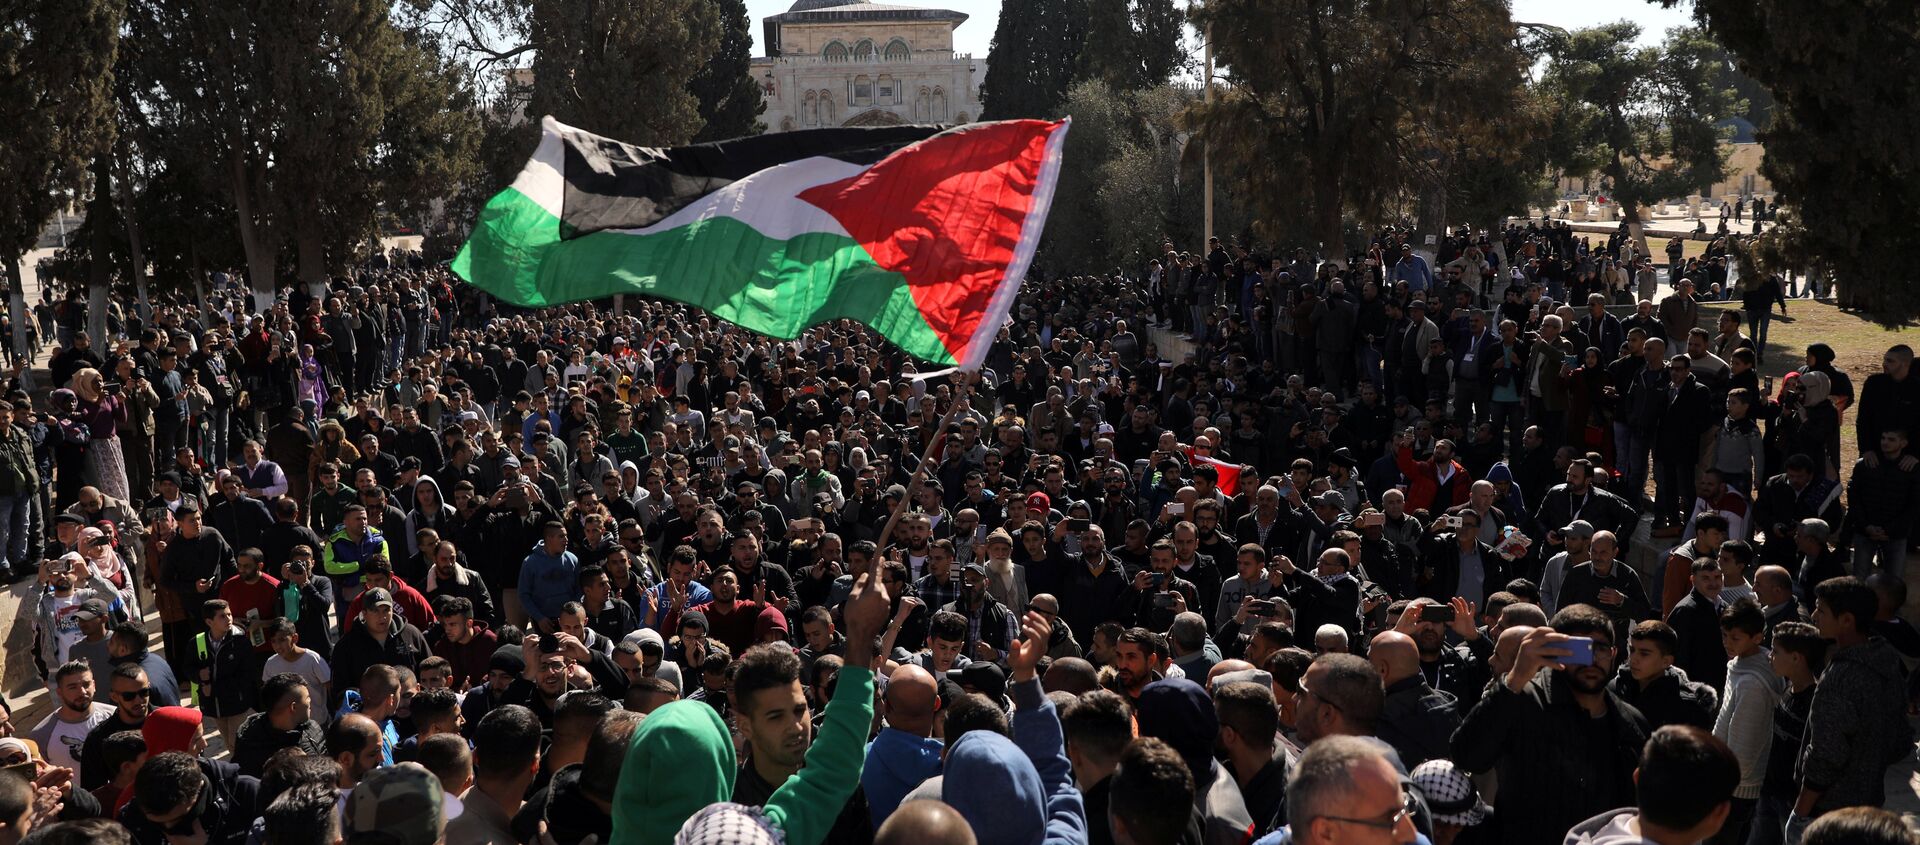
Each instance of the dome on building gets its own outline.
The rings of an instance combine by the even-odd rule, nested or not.
[[[788,11],[793,12],[804,12],[827,8],[851,5],[867,2],[867,0],[796,0]]]
[[[1722,139],[1728,142],[1737,144],[1757,142],[1757,127],[1744,117],[1734,116],[1716,122],[1715,129],[1724,132],[1730,127],[1732,131],[1729,136]],[[817,2],[820,0],[800,0],[800,2]]]

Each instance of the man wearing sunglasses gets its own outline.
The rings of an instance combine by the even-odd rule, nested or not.
[[[110,702],[115,708],[111,716],[88,732],[84,740],[79,758],[80,767],[76,775],[82,789],[90,791],[111,780],[114,773],[108,764],[105,751],[106,738],[121,731],[140,731],[153,707],[153,694],[148,675],[138,663],[122,663],[114,666],[108,680]]]

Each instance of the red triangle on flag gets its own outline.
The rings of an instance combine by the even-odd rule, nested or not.
[[[1218,473],[1218,481],[1217,486],[1227,497],[1237,495],[1242,467],[1237,464],[1231,464],[1211,458],[1192,454],[1189,450],[1190,463],[1195,466],[1212,466]]]

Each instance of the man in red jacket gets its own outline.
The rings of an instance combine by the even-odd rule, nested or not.
[[[1431,460],[1417,461],[1412,454],[1413,433],[1409,430],[1401,433],[1397,442],[1396,463],[1400,471],[1409,481],[1406,506],[1409,511],[1420,510],[1435,513],[1467,503],[1473,480],[1463,465],[1454,460],[1454,445],[1449,439],[1436,440]]]
[[[437,619],[431,605],[421,593],[393,574],[391,563],[384,556],[374,555],[363,569],[363,584],[368,590],[377,587],[388,591],[393,598],[396,610],[407,622],[424,631],[430,628]],[[359,618],[362,604],[360,597],[356,596],[349,604],[348,611],[342,622],[342,633],[351,628]]]

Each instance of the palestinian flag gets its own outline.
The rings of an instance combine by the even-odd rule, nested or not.
[[[1189,448],[1188,455],[1192,467],[1211,466],[1218,472],[1217,487],[1228,496],[1238,495],[1240,478],[1242,471],[1241,465],[1229,463],[1208,457],[1196,455]]]
[[[630,293],[681,301],[758,333],[790,340],[811,326],[843,318],[865,323],[911,356],[938,364],[976,369],[1005,319],[1040,237],[1058,174],[1067,122],[1007,121],[950,128],[915,126],[806,130],[673,148],[642,148],[585,133],[547,117],[536,152],[512,185],[490,200],[451,269],[465,280],[512,304],[539,307]]]

